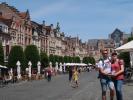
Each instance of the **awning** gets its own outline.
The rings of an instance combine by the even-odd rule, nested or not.
[[[0,65],[0,68],[4,68],[7,69],[7,67],[5,66]]]
[[[83,63],[67,63],[64,65],[69,66],[87,66],[87,64]]]
[[[133,40],[129,42],[115,49],[116,51],[125,52],[129,52],[133,51]]]

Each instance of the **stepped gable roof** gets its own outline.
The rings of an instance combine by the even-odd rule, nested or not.
[[[19,13],[18,9],[17,9],[13,6],[8,5],[6,2],[2,2],[1,4],[7,7],[13,11],[13,12],[18,13]]]
[[[27,12],[19,12],[19,16],[23,19],[28,19],[29,21],[30,17],[29,10],[25,11]]]
[[[29,20],[30,17],[28,9],[26,12],[21,12],[13,6],[8,5],[6,2],[2,2],[1,4],[9,8],[10,9],[23,19],[28,18]]]

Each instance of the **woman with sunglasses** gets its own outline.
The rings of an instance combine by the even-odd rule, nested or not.
[[[122,89],[123,82],[124,76],[124,61],[120,59],[118,59],[117,53],[112,53],[112,65],[111,63],[112,71],[112,77],[114,82],[116,93],[117,100],[123,100]]]

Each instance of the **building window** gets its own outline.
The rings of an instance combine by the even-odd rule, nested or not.
[[[2,16],[2,12],[0,12],[0,16]]]
[[[0,26],[0,30],[2,33],[2,26]]]

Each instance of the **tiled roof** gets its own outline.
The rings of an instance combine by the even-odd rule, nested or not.
[[[46,31],[47,30],[51,30],[51,26],[45,26]]]
[[[21,12],[19,14],[21,18],[22,16],[23,20],[25,18],[27,13],[25,12]]]
[[[0,17],[0,22],[2,22],[8,26],[11,26],[12,22],[12,20],[11,19],[7,19],[1,16]]]
[[[50,27],[52,26],[45,26],[47,36],[48,35],[49,35],[52,28]]]
[[[18,9],[17,9],[13,6],[8,5],[6,2],[2,2],[1,4],[7,7],[13,11],[17,13],[19,13]]]

